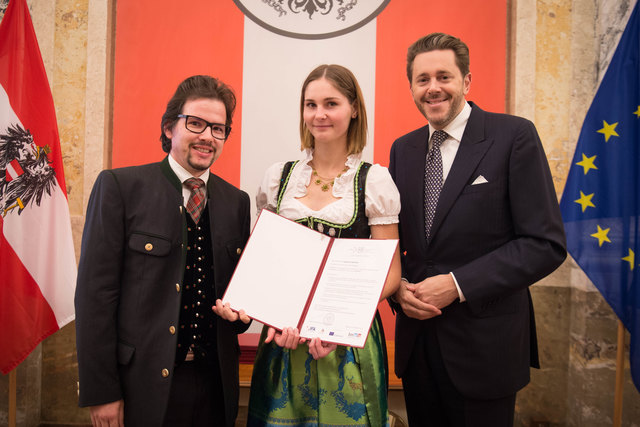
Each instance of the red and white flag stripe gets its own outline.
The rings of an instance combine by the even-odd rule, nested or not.
[[[14,368],[45,338],[74,319],[73,301],[76,276],[76,265],[56,120],[52,97],[28,9],[25,0],[12,0],[0,24],[0,166],[6,170],[5,176],[0,175],[0,284],[0,370],[6,374]],[[39,158],[47,155],[47,164],[38,163],[39,168],[53,168],[56,178],[48,191],[44,191],[39,201],[28,196],[34,185],[27,179],[42,173],[42,169],[28,169],[21,160]],[[18,126],[31,134],[34,142],[9,140],[9,128],[18,130]],[[11,144],[19,153],[8,149]]]

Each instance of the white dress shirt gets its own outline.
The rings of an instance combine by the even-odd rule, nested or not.
[[[462,111],[443,129],[448,135],[447,139],[441,144],[440,149],[442,158],[443,174],[443,183],[445,182],[455,157],[458,149],[471,112],[471,106],[465,101]],[[429,126],[429,149],[431,146],[431,137],[435,129]]]
[[[207,196],[207,185],[210,174],[209,168],[199,177],[195,177],[185,169],[169,154],[168,157],[169,164],[171,168],[178,178],[182,184],[183,205],[186,206],[189,198],[191,194],[191,190],[183,184],[188,178],[198,178],[204,181],[205,185],[204,186],[205,196],[204,203],[206,208]]]
[[[471,112],[471,106],[465,101],[462,111],[443,129],[448,135],[447,139],[441,144],[440,148],[442,160],[443,180],[443,186],[448,175],[456,155]],[[457,289],[461,303],[466,300],[458,283],[454,274],[450,272]],[[431,136],[435,130],[429,124],[429,149],[431,144]]]

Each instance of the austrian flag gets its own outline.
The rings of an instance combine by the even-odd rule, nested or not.
[[[6,374],[22,362],[43,339],[74,319],[73,299],[76,276],[76,267],[57,126],[53,101],[27,5],[25,0],[11,0],[0,24],[0,326],[0,370]]]

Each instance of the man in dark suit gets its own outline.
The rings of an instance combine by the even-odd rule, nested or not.
[[[249,235],[250,205],[248,195],[211,173],[208,169],[220,155],[229,133],[236,102],[233,92],[227,85],[209,76],[192,76],[182,82],[169,102],[161,122],[162,148],[169,155],[159,163],[104,171],[98,176],[88,204],[75,299],[80,392],[79,406],[89,406],[93,426],[233,426],[237,415],[239,388],[238,373],[239,349],[237,335],[247,329],[247,325],[238,319],[234,322],[217,317],[211,310],[217,299],[222,297]]]
[[[468,47],[450,34],[435,33],[419,39],[408,50],[407,74],[415,103],[428,121],[427,125],[397,139],[390,150],[390,171],[401,194],[400,233],[404,282],[394,297],[397,310],[395,365],[397,375],[402,378],[410,426],[512,426],[516,392],[529,382],[529,366],[539,367],[533,308],[528,287],[556,269],[566,257],[564,232],[552,179],[543,148],[533,124],[523,118],[486,112],[465,100],[471,81]]]

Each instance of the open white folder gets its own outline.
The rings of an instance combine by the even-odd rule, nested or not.
[[[297,327],[304,338],[320,337],[323,341],[362,348],[366,340],[391,264],[398,242],[397,238],[388,240],[332,238],[266,210],[262,210],[223,298],[236,311],[243,309],[251,318],[280,330],[286,327]]]

